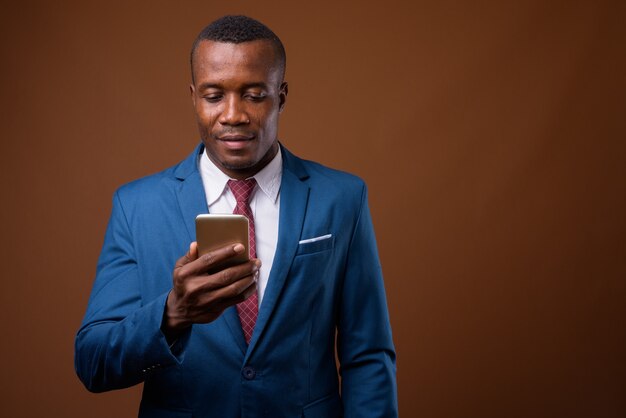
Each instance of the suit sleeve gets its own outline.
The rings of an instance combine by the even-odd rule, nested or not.
[[[181,347],[169,347],[160,329],[167,293],[144,305],[140,293],[141,288],[132,237],[118,193],[114,196],[112,211],[97,269],[96,277],[84,319],[75,339],[75,366],[77,374],[88,390],[98,392],[128,387],[141,382],[156,369],[169,366],[182,361],[182,347],[185,343],[184,338],[175,343]]]
[[[367,202],[367,189],[363,186],[360,211],[349,248],[342,292],[338,323],[338,351],[345,418],[367,417],[372,418],[376,417],[385,418],[397,417],[397,404],[395,350],[393,345],[381,267],[378,255],[371,217]]]

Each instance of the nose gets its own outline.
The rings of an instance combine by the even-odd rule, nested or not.
[[[235,126],[249,123],[249,117],[245,111],[241,98],[231,96],[226,100],[224,104],[224,108],[219,118],[219,123],[223,125]]]

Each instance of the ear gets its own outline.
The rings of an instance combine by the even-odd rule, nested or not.
[[[280,87],[279,90],[279,112],[282,112],[286,103],[288,92],[288,84],[287,82],[283,82]]]
[[[192,102],[192,104],[195,108],[196,100],[195,88],[193,84],[191,84],[189,85],[191,98]]]

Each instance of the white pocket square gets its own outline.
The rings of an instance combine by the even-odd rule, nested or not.
[[[300,240],[299,243],[300,245],[319,241],[328,239],[332,237],[332,234],[328,234],[324,235],[308,239]]]

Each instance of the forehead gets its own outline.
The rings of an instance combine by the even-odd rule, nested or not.
[[[276,53],[271,43],[266,40],[258,40],[236,44],[204,40],[199,44],[194,54],[193,65],[194,76],[196,84],[207,82],[216,82],[234,79],[244,82],[278,82],[280,70],[277,60]]]

